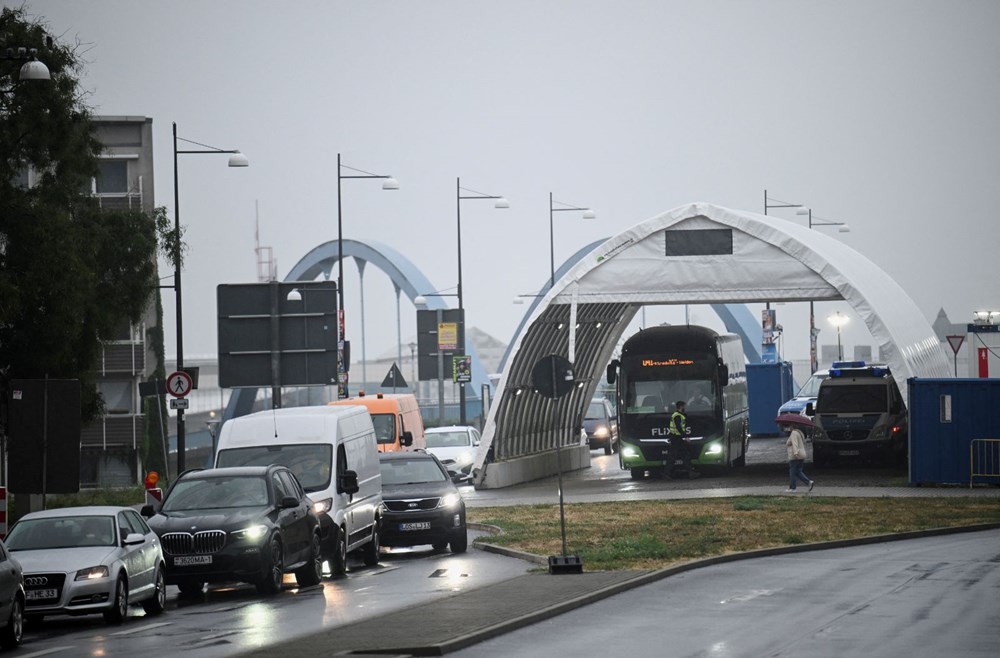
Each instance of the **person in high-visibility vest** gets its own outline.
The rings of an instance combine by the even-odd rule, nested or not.
[[[669,423],[669,432],[671,436],[670,449],[671,469],[677,459],[682,459],[689,480],[697,477],[701,474],[693,470],[691,463],[690,447],[688,436],[691,430],[688,426],[685,411],[686,403],[682,401],[677,401]]]

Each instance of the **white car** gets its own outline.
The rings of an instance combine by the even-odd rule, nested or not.
[[[20,518],[5,538],[7,549],[23,567],[26,616],[38,618],[49,615],[102,613],[109,623],[120,623],[126,617],[130,604],[141,603],[147,614],[160,614],[165,608],[165,564],[159,539],[136,511],[128,507],[96,506],[55,509],[30,513]]]
[[[468,480],[471,476],[472,469],[478,447],[480,443],[480,433],[476,428],[468,426],[447,426],[425,429],[426,451],[435,455],[452,475],[454,479]]]

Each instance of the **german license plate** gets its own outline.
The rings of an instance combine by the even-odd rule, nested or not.
[[[39,590],[26,590],[25,595],[27,600],[52,599],[59,597],[57,589],[41,589]]]
[[[198,555],[196,556],[181,556],[173,558],[173,565],[178,566],[203,565],[212,564],[212,555]]]
[[[427,530],[431,528],[431,522],[411,522],[409,523],[400,523],[399,526],[400,531],[408,531]]]
[[[838,451],[838,455],[843,456],[860,456],[860,450],[842,450]]]

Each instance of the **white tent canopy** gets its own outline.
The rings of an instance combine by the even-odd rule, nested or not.
[[[481,468],[491,447],[494,460],[510,459],[554,448],[561,429],[569,432],[579,416],[573,410],[588,401],[614,346],[638,309],[645,304],[676,304],[844,300],[866,324],[905,397],[908,377],[950,377],[949,363],[932,328],[903,289],[872,261],[834,238],[783,219],[696,202],[658,215],[604,242],[567,272],[546,295],[518,336],[489,413],[476,466]],[[525,392],[530,388],[530,367],[540,356],[558,352],[574,362],[576,378],[589,384],[578,393],[555,402]],[[543,420],[553,415],[563,418],[565,428],[556,427]],[[526,424],[522,418],[539,419]]]

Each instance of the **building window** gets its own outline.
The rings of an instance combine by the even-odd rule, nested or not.
[[[128,192],[128,161],[120,159],[103,159],[99,161],[99,174],[96,180],[96,192],[99,194],[124,194]]]
[[[28,167],[22,167],[15,173],[11,182],[14,187],[25,190],[30,189],[30,171]]]
[[[131,380],[121,380],[107,379],[98,382],[98,390],[104,401],[107,414],[134,414],[133,384]]]

